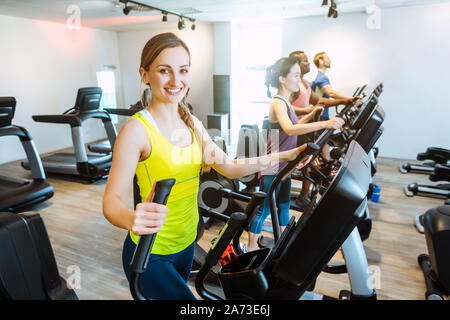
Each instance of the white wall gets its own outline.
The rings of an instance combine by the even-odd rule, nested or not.
[[[231,22],[218,22],[214,24],[214,75],[229,75],[232,71],[232,51],[233,27]]]
[[[0,15],[0,40],[2,44],[0,64],[0,96],[14,96],[17,101],[16,113],[13,123],[25,127],[31,134],[39,152],[44,153],[72,146],[70,131],[70,125],[37,123],[32,120],[31,116],[38,114],[60,114],[74,105],[78,88],[90,86],[97,86],[96,71],[100,71],[103,65],[116,65],[120,71],[116,33],[92,29],[69,30],[66,25],[28,19],[5,16]],[[26,158],[18,139],[11,137],[6,138],[2,137],[0,141],[0,163]],[[100,120],[94,119],[86,122],[84,126],[85,143],[107,137]],[[118,104],[122,100],[120,91],[118,97]]]
[[[139,71],[141,52],[147,41],[152,37],[160,33],[167,32],[172,32],[181,38],[187,45],[191,54],[191,87],[187,101],[192,104],[194,113],[206,126],[207,114],[213,113],[213,81],[214,59],[214,32],[212,24],[196,22],[196,27],[195,31],[190,30],[190,25],[185,29],[181,31],[177,29],[176,23],[167,22],[163,24],[158,24],[143,31],[135,31],[119,32],[118,37],[119,51],[125,107],[135,103],[140,99],[140,92],[144,91],[145,85],[141,83]]]
[[[379,142],[381,156],[413,158],[430,145],[450,148],[450,99],[447,93],[450,81],[450,50],[448,13],[450,9],[450,3],[432,5],[386,9],[381,10],[381,30],[369,30],[366,26],[367,14],[341,14],[338,19],[329,19],[325,16],[284,20],[283,26],[283,55],[295,50],[305,50],[311,60],[316,52],[327,51],[332,60],[332,68],[328,73],[334,87],[350,95],[357,86],[368,83],[371,89],[381,81],[386,85],[379,104],[386,110],[385,132]],[[233,30],[229,23],[219,24],[198,23],[195,31],[188,29],[178,31],[175,23],[158,24],[144,31],[132,31],[117,33],[92,29],[70,30],[63,25],[53,23],[0,15],[0,38],[2,45],[0,64],[0,96],[15,96],[18,102],[14,123],[25,126],[32,134],[40,154],[68,147],[72,145],[68,126],[37,123],[30,118],[34,114],[59,114],[73,105],[77,88],[85,86],[96,86],[95,72],[103,65],[117,65],[118,107],[127,107],[137,101],[144,87],[140,84],[139,69],[140,53],[147,40],[158,33],[171,31],[180,36],[190,48],[192,57],[192,86],[188,100],[193,105],[195,115],[206,124],[206,115],[213,112],[213,74],[232,70],[232,48],[222,44],[231,42],[224,30]],[[0,142],[0,163],[16,160],[25,156],[17,139],[3,138]],[[86,141],[93,141],[105,137],[102,127],[94,120],[89,120],[85,129]],[[308,79],[312,80],[317,72],[313,64]]]
[[[417,153],[422,152],[429,146],[438,146],[450,148],[450,97],[448,93],[450,86],[450,22],[449,17],[450,3],[386,9],[381,9],[381,30],[369,30],[365,24],[369,16],[365,14],[341,14],[338,19],[330,19],[325,16],[285,20],[283,27],[283,54],[287,55],[293,50],[302,50],[306,52],[311,63],[311,72],[306,78],[313,81],[318,71],[311,61],[317,52],[326,51],[331,58],[332,68],[327,72],[334,88],[349,95],[353,93],[356,87],[368,83],[371,89],[380,82],[384,82],[384,91],[380,97],[380,104],[386,112],[386,118],[383,125],[385,130],[379,141],[380,155],[389,157],[415,159]]]

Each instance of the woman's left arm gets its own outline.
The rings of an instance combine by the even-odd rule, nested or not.
[[[229,158],[227,154],[213,142],[203,124],[197,119],[195,122],[197,132],[202,144],[204,161],[223,176],[232,179],[244,177],[271,167],[280,162],[289,161],[293,160],[298,154],[306,148],[306,144],[288,151],[270,154],[257,157],[234,159]],[[308,159],[298,166],[299,168],[307,164],[310,159]]]
[[[318,113],[322,114],[324,109],[323,109],[322,105],[317,105],[312,107],[313,111],[311,112],[307,115],[301,118],[298,122],[301,123],[308,123],[312,121],[313,121],[317,114]]]

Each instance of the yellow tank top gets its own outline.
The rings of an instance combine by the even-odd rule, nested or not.
[[[171,178],[175,178],[176,182],[171,191],[166,205],[169,210],[164,225],[158,232],[151,253],[165,255],[180,252],[192,243],[196,237],[199,216],[197,200],[202,157],[202,153],[195,135],[191,128],[193,139],[192,145],[183,148],[172,145],[141,113],[137,113],[132,117],[141,123],[145,129],[151,142],[151,155],[146,159],[137,163],[136,172],[137,180],[140,190],[141,201],[145,202],[155,181]],[[131,240],[137,244],[139,237],[130,231]]]

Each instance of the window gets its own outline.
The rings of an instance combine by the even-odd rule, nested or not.
[[[98,71],[97,74],[97,82],[98,86],[102,88],[102,98],[100,104],[100,108],[116,108],[117,106],[116,100],[115,81],[115,76],[114,71]],[[117,115],[111,115],[113,122],[117,123]]]
[[[267,89],[265,85],[265,78],[266,68],[274,63],[281,57],[282,49],[282,28],[281,23],[268,23],[264,25],[239,25],[237,34],[234,40],[233,47],[237,49],[233,54],[233,71],[232,75],[233,99],[231,114],[231,122],[232,144],[236,144],[239,130],[242,124],[257,124],[261,130],[264,118],[268,113],[270,100],[267,96]]]

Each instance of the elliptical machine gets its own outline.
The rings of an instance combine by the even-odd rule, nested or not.
[[[428,250],[428,254],[423,254],[419,255],[418,260],[419,265],[422,269],[427,290],[425,296],[427,300],[443,300],[445,296],[450,296],[450,252],[449,248],[450,238],[450,204],[429,209],[423,216],[423,226]]]
[[[69,288],[66,282],[59,274],[55,258],[53,252],[43,220],[40,214],[14,214],[7,212],[0,212],[0,241],[2,248],[0,251],[0,300],[79,300],[74,290]]]
[[[251,196],[251,194],[259,189],[259,179],[257,173],[244,177],[236,179],[230,179],[211,169],[210,172],[204,173],[200,176],[200,180],[198,201],[201,213],[205,213],[204,217],[212,217],[204,211],[211,210],[228,216],[232,213],[238,211],[243,211],[250,198],[244,197],[244,201],[227,197],[222,197],[220,190],[225,189],[240,193],[245,196]],[[236,158],[247,158],[259,156],[265,148],[264,141],[257,125],[244,124],[240,127]],[[227,154],[227,149],[224,138],[217,136],[211,136],[212,141]],[[208,229],[217,219],[211,218],[207,218],[206,225]]]
[[[442,183],[435,185],[426,185],[415,183],[411,183],[404,186],[404,192],[408,197],[412,197],[416,195],[435,198],[442,199],[450,199],[450,183]],[[450,182],[450,167],[445,165],[436,164],[433,168],[429,177],[430,180],[435,182],[439,181],[443,181]]]
[[[223,299],[205,287],[204,280],[211,268],[217,264],[228,244],[232,241],[234,249],[239,253],[237,260],[223,267],[219,273],[219,277],[225,299],[295,299],[313,297],[305,291],[311,289],[317,277],[340,246],[345,247],[348,271],[352,288],[350,293],[342,292],[340,298],[365,299],[376,299],[376,293],[372,288],[366,256],[356,226],[362,215],[367,204],[366,197],[369,185],[368,156],[356,142],[352,142],[343,165],[336,178],[315,209],[311,212],[302,216],[297,223],[293,217],[273,249],[266,248],[242,254],[240,250],[239,239],[245,227],[251,220],[256,208],[267,196],[262,192],[255,192],[244,213],[240,212],[233,213],[206,256],[205,261],[196,278],[196,290],[204,299]],[[130,289],[134,298],[141,300],[147,299],[139,285],[139,277],[145,271],[154,235],[142,237],[137,246],[131,266],[132,281],[130,283]],[[309,147],[279,173],[279,181],[290,174],[298,163],[306,158],[319,147],[310,144]],[[164,203],[175,181],[162,181],[161,188],[156,184],[154,202]]]
[[[341,164],[342,157],[347,152],[351,141],[355,141],[359,143],[371,160],[371,181],[369,189],[368,198],[370,198],[373,190],[373,183],[372,178],[375,173],[373,157],[373,147],[376,142],[383,132],[382,124],[385,117],[384,111],[378,104],[378,97],[382,91],[382,83],[374,91],[366,102],[362,106],[358,108],[358,113],[350,112],[355,107],[346,107],[337,115],[345,119],[345,125],[338,133],[334,134],[331,130],[324,131],[315,143],[322,147],[326,142],[334,147],[330,154],[333,160],[321,166],[317,165],[317,161],[302,169],[303,175],[312,182],[313,188],[311,195],[311,205],[314,205],[315,199],[318,193],[323,194],[332,180],[330,176],[331,169],[337,170]],[[364,215],[364,219],[358,224],[358,228],[363,241],[369,237],[371,231],[372,223],[368,207]],[[309,177],[305,172],[309,166],[311,170]]]
[[[405,186],[405,193],[413,195],[429,196],[435,198],[440,198],[445,199],[444,205],[450,205],[450,188],[448,191],[446,190],[450,185],[450,184],[426,185],[420,185],[416,183],[413,183]],[[436,165],[432,173],[429,178],[433,181],[439,181],[444,180],[450,183],[450,168],[445,166],[440,165]],[[424,218],[425,214],[417,214],[414,218],[414,224],[417,229],[420,233],[424,233]]]
[[[338,249],[342,245],[352,288],[351,292],[341,291],[340,299],[376,299],[376,294],[372,287],[365,253],[356,226],[361,217],[367,204],[366,198],[370,174],[367,169],[368,159],[367,155],[356,142],[352,142],[345,161],[338,174],[314,210],[303,215],[297,222],[292,218],[273,249],[266,248],[238,255],[235,261],[223,267],[218,274],[225,299],[287,299],[330,298],[323,296],[318,296],[306,291],[314,287],[315,280]],[[209,252],[196,280],[196,290],[203,298],[217,300],[222,298],[205,287],[203,280],[210,269],[215,265],[231,240],[235,249],[243,229],[253,217],[240,213],[234,213]],[[278,174],[279,178],[289,175],[301,158],[301,154]]]

